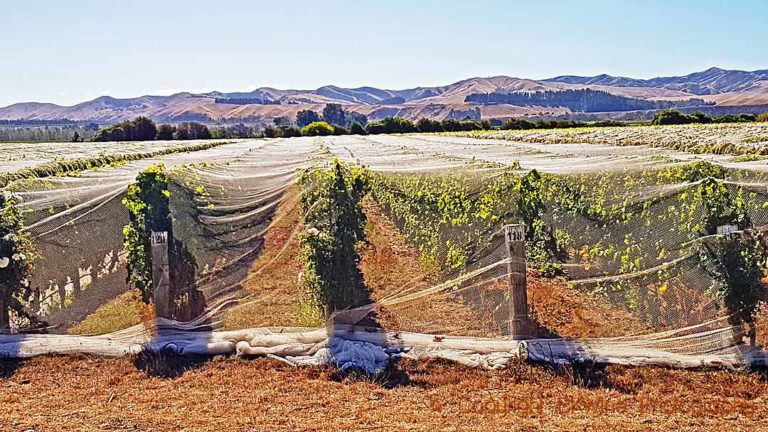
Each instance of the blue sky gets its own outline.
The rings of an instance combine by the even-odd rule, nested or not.
[[[37,101],[72,104],[107,94],[120,98],[148,94],[168,94],[179,91],[246,91],[262,86],[285,88],[314,88],[327,84],[392,88],[447,84],[473,76],[508,75],[534,79],[566,74],[592,75],[601,73],[637,77],[684,74],[714,66],[749,70],[768,68],[768,1],[607,1],[453,1],[449,0],[375,1],[297,0],[271,1],[55,0],[19,1],[3,0],[0,9],[2,43],[0,75],[0,106],[23,101]]]

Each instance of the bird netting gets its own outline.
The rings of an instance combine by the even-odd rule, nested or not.
[[[761,357],[743,346],[763,339],[759,307],[766,298],[764,226],[768,225],[768,183],[764,162],[638,146],[552,144],[426,135],[422,136],[343,136],[241,141],[157,154],[162,145],[115,144],[121,153],[139,156],[86,169],[58,164],[54,175],[41,171],[7,179],[3,204],[20,212],[32,249],[28,268],[12,277],[9,270],[19,265],[19,253],[12,253],[0,274],[4,308],[10,311],[3,326],[15,336],[0,336],[0,349],[5,355],[79,351],[123,354],[148,346],[184,346],[187,352],[229,352],[317,357],[329,332],[388,347],[408,346],[414,356],[437,355],[491,366],[515,354],[522,336],[531,359],[548,360],[653,358],[682,365],[740,365]],[[0,161],[0,173],[9,174],[56,161],[49,150],[8,147],[10,154]],[[524,335],[512,325],[520,306],[514,298],[523,258],[527,263],[527,299],[529,314]],[[159,201],[150,200],[150,183],[136,183],[138,175],[162,163]],[[512,256],[505,230],[507,225],[519,225],[526,244],[523,256]],[[165,249],[168,265],[158,273],[156,251]],[[8,222],[3,241],[10,252],[15,237]],[[105,150],[94,146],[74,155],[86,158]],[[151,241],[150,231],[166,231],[168,241]],[[487,356],[468,361],[469,352]]]

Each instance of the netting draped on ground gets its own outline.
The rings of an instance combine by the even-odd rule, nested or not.
[[[4,189],[17,196],[37,253],[31,280],[34,295],[20,300],[36,323],[35,332],[107,335],[102,344],[118,343],[115,353],[200,330],[207,332],[187,340],[204,347],[251,342],[237,349],[261,353],[252,342],[264,334],[236,331],[258,327],[289,333],[317,325],[303,315],[304,287],[303,236],[314,227],[304,225],[302,196],[309,185],[297,183],[304,171],[329,168],[334,158],[366,169],[370,192],[360,204],[366,216],[365,241],[358,245],[360,277],[369,303],[326,312],[334,325],[378,327],[383,332],[435,335],[431,343],[439,344],[444,337],[466,337],[503,345],[514,334],[510,264],[520,257],[510,257],[504,235],[505,224],[522,224],[527,244],[528,288],[532,325],[528,337],[587,340],[577,347],[550,342],[547,349],[582,353],[651,352],[737,363],[742,327],[724,296],[724,281],[706,255],[707,245],[733,237],[758,236],[768,224],[768,186],[763,163],[754,158],[739,164],[730,157],[638,146],[559,144],[433,135],[312,137],[220,143],[210,148],[153,156],[155,148],[125,147],[121,153],[142,152],[147,156],[95,169],[11,181]],[[182,257],[171,270],[172,296],[166,334],[147,337],[153,313],[127,281],[123,228],[131,221],[122,199],[139,172],[162,162],[169,176],[172,255]],[[9,172],[47,162],[45,154],[11,157],[0,169]],[[23,333],[30,322],[16,317],[10,330]],[[287,342],[316,346],[316,339],[289,336]],[[530,349],[544,350],[542,342],[530,341]],[[101,149],[83,149],[83,157]]]

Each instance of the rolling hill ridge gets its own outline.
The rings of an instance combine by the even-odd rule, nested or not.
[[[320,111],[328,103],[344,104],[346,110],[358,112],[374,120],[389,116],[400,116],[412,119],[423,117],[442,119],[528,117],[563,118],[635,118],[649,115],[647,111],[669,106],[689,111],[698,109],[708,112],[768,112],[768,70],[745,71],[712,68],[682,76],[642,79],[619,77],[604,74],[590,77],[567,75],[541,80],[534,80],[503,76],[471,78],[443,86],[392,90],[370,87],[346,88],[330,85],[313,90],[286,90],[264,87],[248,92],[213,92],[196,94],[185,92],[167,96],[144,96],[120,99],[104,96],[72,106],[35,102],[17,103],[0,109],[0,120],[69,120],[107,124],[143,115],[162,122],[200,121],[210,123],[266,123],[279,116],[293,118],[298,111],[306,109]],[[582,99],[600,97],[601,104],[588,104]],[[572,103],[561,103],[566,90]]]

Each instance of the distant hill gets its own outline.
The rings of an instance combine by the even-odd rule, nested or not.
[[[582,85],[602,85],[616,87],[647,87],[681,91],[696,95],[713,95],[734,92],[742,92],[754,90],[756,85],[761,82],[768,82],[768,70],[759,70],[750,72],[735,70],[726,70],[714,67],[703,71],[677,77],[661,77],[644,80],[640,79],[610,76],[605,74],[592,77],[572,76],[562,76],[549,79],[543,81]]]
[[[439,119],[452,118],[503,118],[515,116],[545,117],[633,118],[647,116],[655,109],[668,106],[683,107],[688,111],[700,108],[710,113],[741,111],[762,111],[768,103],[768,70],[745,71],[712,68],[684,76],[641,79],[600,75],[591,77],[563,76],[542,80],[533,80],[503,76],[470,78],[445,86],[392,90],[370,87],[346,88],[330,85],[313,90],[283,90],[265,87],[246,92],[179,93],[169,96],[143,96],[135,98],[119,99],[106,96],[72,106],[32,102],[14,104],[0,109],[0,119],[57,120],[65,119],[103,123],[113,123],[144,115],[161,122],[201,121],[211,123],[225,122],[266,123],[279,116],[294,117],[299,110],[309,109],[319,111],[328,103],[342,103],[347,110],[358,112],[374,120],[389,116],[400,116],[412,119],[426,117]]]

